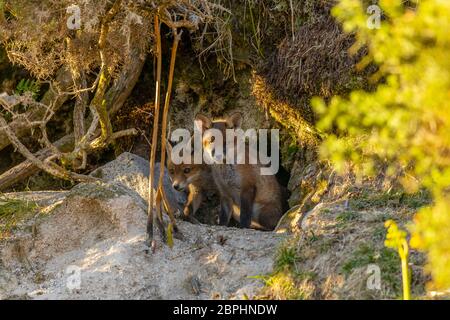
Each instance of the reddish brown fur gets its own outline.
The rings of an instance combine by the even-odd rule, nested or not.
[[[211,172],[220,195],[221,199],[221,214],[219,218],[221,225],[228,225],[231,216],[240,223],[242,227],[249,227],[266,230],[273,230],[276,226],[283,213],[283,200],[282,189],[274,175],[261,175],[260,172],[261,165],[241,164],[232,165],[226,164],[215,164],[211,166]],[[240,114],[234,114],[224,120],[220,120],[212,121],[208,118],[202,115],[197,115],[196,120],[201,122],[203,129],[214,128],[222,131],[224,138],[226,128],[239,128],[241,120]],[[204,152],[211,152],[210,147],[211,143],[208,137],[204,134],[202,143]],[[247,159],[246,163],[248,163],[248,151],[247,154]]]

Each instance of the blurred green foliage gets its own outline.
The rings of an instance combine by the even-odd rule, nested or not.
[[[356,42],[351,51],[356,52],[363,46],[367,46],[369,53],[357,66],[362,69],[371,63],[379,65],[379,69],[372,79],[380,83],[373,92],[354,91],[347,97],[334,97],[327,103],[316,97],[312,102],[315,111],[321,116],[317,128],[327,134],[320,151],[322,157],[330,159],[336,168],[342,171],[352,162],[360,175],[375,175],[379,163],[388,163],[388,174],[403,173],[399,180],[407,191],[413,193],[422,188],[427,188],[434,198],[432,206],[420,209],[411,228],[413,236],[411,242],[412,247],[426,250],[428,254],[428,267],[433,279],[430,289],[445,289],[450,287],[450,112],[449,108],[450,92],[450,0],[437,0],[409,1],[407,6],[402,0],[382,0],[378,2],[383,14],[380,28],[369,29],[368,21],[370,14],[366,13],[367,7],[360,0],[341,0],[333,10],[333,15],[342,22],[345,32],[355,32]]]
[[[385,246],[393,249],[397,250],[401,260],[402,272],[403,294],[403,300],[410,300],[411,292],[411,275],[410,270],[408,265],[409,251],[409,246],[407,240],[407,232],[403,230],[398,227],[394,220],[388,220],[385,222],[385,226],[387,229],[387,233],[385,242]]]

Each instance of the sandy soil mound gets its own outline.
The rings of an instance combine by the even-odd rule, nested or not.
[[[109,176],[110,182],[78,185],[69,192],[49,195],[41,203],[34,197],[41,206],[41,213],[6,242],[0,244],[0,299],[14,298],[49,299],[196,299],[251,297],[261,285],[260,281],[251,277],[271,272],[274,251],[283,236],[272,233],[204,225],[195,225],[180,221],[179,225],[184,237],[183,241],[175,239],[173,250],[162,244],[154,255],[148,252],[145,242],[146,203],[131,184],[126,185]],[[114,167],[121,177],[125,176],[115,163]],[[128,154],[117,161],[132,157]]]

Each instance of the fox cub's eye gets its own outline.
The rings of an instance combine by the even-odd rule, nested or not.
[[[191,169],[189,168],[185,168],[184,171],[185,174],[188,174],[189,173]]]

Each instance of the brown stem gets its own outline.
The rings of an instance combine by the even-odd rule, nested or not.
[[[165,195],[165,191],[163,187],[163,180],[165,169],[166,144],[167,126],[167,122],[171,96],[175,64],[178,45],[181,38],[181,33],[183,32],[178,33],[177,29],[173,28],[174,39],[171,53],[171,57],[169,73],[168,84],[165,100],[162,122],[161,150],[160,169],[158,187],[163,196],[162,195],[163,202],[166,198]],[[174,213],[169,203],[165,203],[166,209],[167,207],[168,214],[171,219],[172,223],[175,223],[175,219],[173,217]]]
[[[76,94],[76,100],[73,113],[73,125],[74,131],[75,145],[79,145],[86,132],[85,119],[85,115],[89,97],[87,90]],[[84,90],[87,86],[86,76],[85,76],[84,72],[79,70],[77,63],[74,63],[75,59],[71,58],[69,63],[75,90],[79,91],[80,90]],[[81,158],[81,165],[77,165],[73,164],[76,169],[85,169],[87,164],[87,155],[86,151],[82,150],[80,154],[79,158]],[[66,39],[68,51],[70,56],[74,49],[72,40],[69,36]]]
[[[104,98],[106,90],[110,82],[111,78],[110,71],[108,70],[104,51],[106,44],[106,40],[109,29],[109,25],[115,15],[117,15],[121,6],[121,0],[116,0],[114,4],[104,18],[102,22],[98,44],[101,62],[101,68],[100,70],[99,81],[96,92],[91,104],[95,109],[98,115],[101,129],[101,137],[106,144],[113,131],[111,123],[106,106],[106,102]]]
[[[156,155],[158,127],[159,120],[160,98],[160,87],[161,75],[162,63],[161,42],[160,27],[159,18],[157,14],[155,14],[154,21],[155,35],[156,41],[157,73],[156,77],[155,100],[155,112],[153,125],[152,140],[150,159],[149,195],[148,212],[147,230],[148,240],[149,244],[154,248],[155,243],[153,241],[153,220],[154,198],[154,190],[153,186],[155,161]]]

